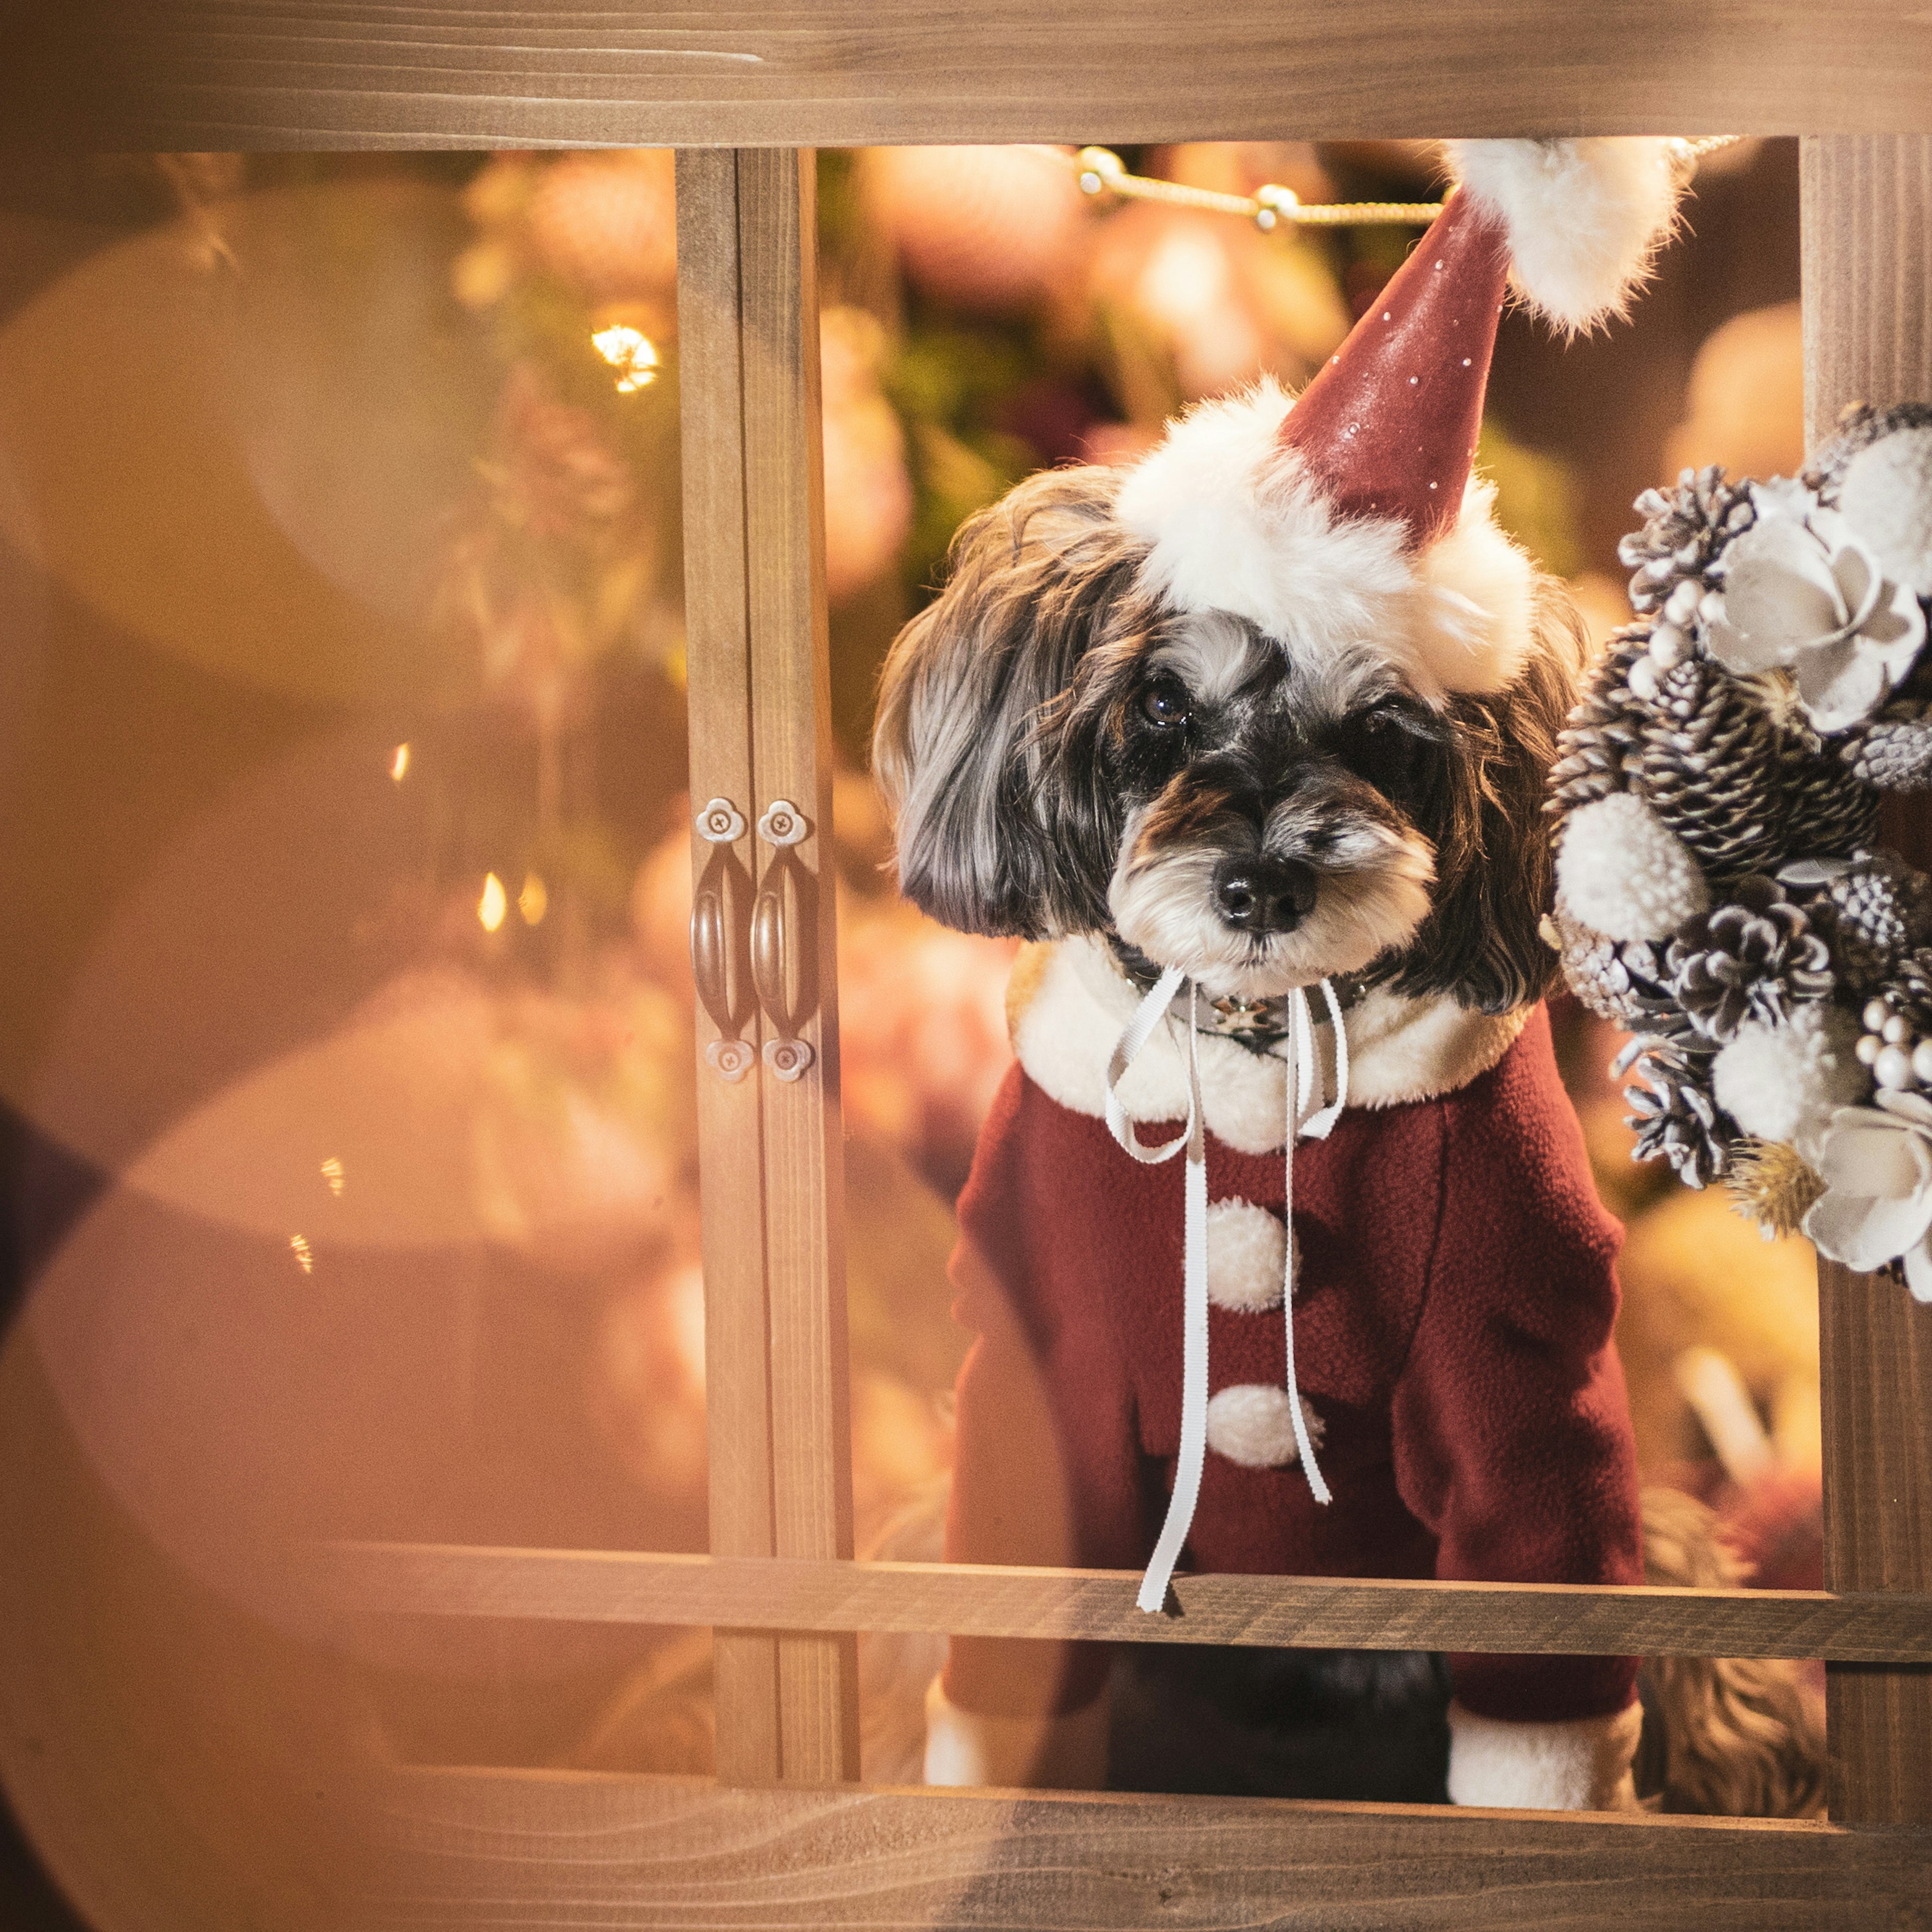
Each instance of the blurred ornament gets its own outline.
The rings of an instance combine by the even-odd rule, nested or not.
[[[884,332],[875,318],[858,308],[832,308],[820,316],[826,588],[830,601],[840,602],[878,580],[893,565],[911,527],[914,496],[905,461],[904,436],[897,416],[879,387],[878,373],[884,350]]]
[[[1351,319],[1325,261],[1313,243],[1303,238],[1269,238],[1222,216],[1142,203],[1117,213],[1102,226],[1089,280],[1089,296],[1114,317],[1116,355],[1151,354],[1168,366],[1182,400],[1220,394],[1268,371],[1296,388],[1347,334]],[[1137,398],[1124,378],[1133,415],[1165,414],[1174,397]]]
[[[494,1239],[546,1267],[578,1274],[608,1266],[665,1234],[689,1208],[684,1170],[689,1149],[689,1026],[674,1001],[653,986],[618,982],[597,997],[573,1000],[526,993],[500,1004],[494,1038],[484,1057],[472,1147],[477,1218]]]
[[[626,1288],[606,1305],[590,1366],[588,1394],[592,1414],[633,1478],[658,1499],[702,1509],[706,1464],[704,1396],[706,1384],[704,1293],[701,1268],[687,1262]]]
[[[1794,301],[1736,315],[1711,333],[1697,350],[1687,389],[1687,415],[1666,439],[1664,454],[1667,472],[1718,464],[1737,475],[1795,475],[1804,467],[1803,364],[1800,304]]]
[[[1004,1011],[1006,984],[1016,949],[1013,942],[951,932],[898,901],[849,909],[843,900],[839,938],[843,1094],[848,1121],[898,1148],[943,1191],[962,1184],[981,1123],[1012,1060]]]
[[[1091,214],[1070,169],[1052,155],[1023,146],[932,146],[869,149],[860,160],[861,192],[866,206],[915,282],[925,291],[969,310],[996,312],[1020,308],[1065,287],[1077,266]]]
[[[676,205],[674,156],[668,148],[645,148],[568,154],[547,165],[529,200],[526,218],[531,245],[545,266],[593,302],[658,295],[674,286],[676,272]]]
[[[616,370],[616,388],[619,394],[632,394],[655,382],[659,372],[659,356],[655,344],[638,328],[625,324],[614,324],[594,332],[592,340],[600,356]]]

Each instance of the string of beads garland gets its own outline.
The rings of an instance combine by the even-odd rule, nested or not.
[[[1039,149],[1073,166],[1082,192],[1095,196],[1105,192],[1120,197],[1231,215],[1251,221],[1265,233],[1284,226],[1426,225],[1442,212],[1443,202],[1366,202],[1344,203],[1307,203],[1292,188],[1274,184],[1263,184],[1250,197],[1131,174],[1118,154],[1103,147],[1090,146],[1076,151],[1041,145]],[[1672,145],[1678,164],[1688,175],[1704,156],[1736,144],[1744,136],[1724,135],[1675,140]]]
[[[1874,842],[1880,792],[1932,789],[1932,405],[1849,410],[1834,441],[1801,478],[1732,479],[1710,467],[1638,499],[1645,524],[1621,547],[1638,620],[1616,634],[1560,736],[1546,808],[1558,820],[1556,901],[1544,932],[1579,998],[1634,1036],[1612,1069],[1625,1077],[1637,1159],[1666,1158],[1693,1187],[1720,1180],[1768,1236],[1802,1228],[1827,1256],[1866,1270],[1900,1262],[1913,1294],[1932,1301],[1932,882]]]

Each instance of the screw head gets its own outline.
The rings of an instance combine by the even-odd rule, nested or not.
[[[729,844],[742,836],[746,829],[746,819],[729,800],[718,796],[710,800],[694,814],[694,823],[699,836],[712,844]]]

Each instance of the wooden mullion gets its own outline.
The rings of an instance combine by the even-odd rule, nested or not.
[[[1850,1932],[1919,1924],[1932,1888],[1932,1833],[1858,1830],[1804,1822],[1523,1813],[1257,1799],[986,1792],[724,1790],[692,1779],[419,1770],[392,1777],[382,1790],[379,1845],[355,1885],[358,1928],[668,1928],[766,1932],[771,1928],[1000,1927],[1008,1932],[1093,1932],[1159,1926],[1216,1932],[1270,1926],[1427,1928],[1430,1932],[1513,1932],[1617,1924],[1650,1932]]]
[[[1932,1662],[1932,1595],[1455,1582],[1184,1574],[1174,1580],[1176,1614],[1148,1617],[1136,1608],[1136,1573],[960,1565],[711,1558],[686,1556],[362,1544],[316,1552],[308,1578],[317,1598],[347,1609],[400,1614],[692,1624],[731,1622],[790,1630],[938,1633],[1007,1638],[1587,1654],[1820,1657],[1857,1663]]]
[[[693,800],[727,798],[746,819],[745,833],[728,848],[728,861],[742,869],[740,916],[748,909],[753,798],[736,154],[731,150],[685,150],[677,155],[678,287],[690,772]],[[711,1550],[718,1557],[770,1557],[775,1551],[761,1122],[761,1082],[754,1076],[728,1082],[706,1062],[706,1049],[722,1035],[701,1005],[698,1012],[698,1120],[706,1299],[706,1404]],[[718,1772],[742,1783],[774,1780],[780,1771],[778,1644],[772,1636],[723,1629],[716,1633],[714,1680]],[[694,882],[702,881],[718,849],[692,832]],[[758,1042],[754,1018],[746,1030],[754,1049]]]
[[[1807,139],[1802,154],[1807,424],[1814,444],[1828,436],[1843,406],[1856,400],[1882,405],[1932,396],[1932,140],[1890,137]],[[1834,1591],[1924,1592],[1932,1587],[1932,1308],[1916,1304],[1894,1276],[1863,1276],[1826,1262],[1820,1269],[1826,1583]],[[1932,1665],[1828,1664],[1828,1803],[1833,1818],[1853,1822],[1932,1825]]]
[[[760,840],[761,890],[790,874],[787,941],[799,1004],[793,1022],[812,1055],[802,1076],[788,1080],[761,1069],[767,1286],[770,1319],[775,1548],[780,1557],[825,1560],[852,1556],[853,1525],[843,1226],[842,1131],[839,1106],[829,655],[824,572],[814,157],[809,149],[742,149],[737,155],[744,381],[747,553],[755,788],[760,812],[783,800],[804,814],[807,836],[794,845]],[[843,1634],[784,1636],[778,1643],[782,1775],[789,1782],[856,1778],[859,1768],[856,1641]]]

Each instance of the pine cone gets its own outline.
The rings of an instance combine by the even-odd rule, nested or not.
[[[1795,858],[1843,856],[1872,845],[1876,839],[1880,801],[1876,794],[1834,751],[1809,730],[1790,730],[1784,735],[1776,781],[1783,803],[1780,841],[1785,856]]]
[[[1663,1155],[1685,1185],[1700,1190],[1726,1170],[1726,1150],[1722,1117],[1710,1092],[1711,1051],[1688,1050],[1677,1040],[1651,1036],[1630,1042],[1613,1064],[1614,1075],[1632,1070],[1646,1084],[1625,1087],[1623,1096],[1633,1110],[1625,1123],[1638,1133],[1632,1159],[1644,1162]]]
[[[1558,735],[1546,811],[1562,814],[1625,788],[1625,760],[1638,745],[1649,710],[1628,687],[1630,664],[1646,655],[1649,629],[1639,626],[1619,631]]]
[[[1636,752],[1625,761],[1632,787],[1694,854],[1707,873],[1719,880],[1756,872],[1780,856],[1784,789],[1788,784],[1776,728],[1747,689],[1709,659],[1691,658],[1662,674],[1653,714],[1644,725]]]
[[[1853,730],[1839,746],[1839,755],[1858,782],[1885,790],[1914,791],[1932,788],[1932,704],[1909,699],[1888,706],[1874,719]]]
[[[1892,853],[1856,853],[1851,866],[1826,888],[1835,912],[1834,950],[1850,985],[1860,991],[1883,981],[1894,957],[1932,939],[1932,885]]]
[[[1671,941],[1665,956],[1671,992],[1696,1029],[1714,1041],[1729,1040],[1748,1017],[1778,1022],[1794,1001],[1827,998],[1834,987],[1829,949],[1800,907],[1772,879],[1752,874],[1733,886],[1730,902],[1686,921]]]
[[[1908,403],[1880,409],[1864,403],[1850,405],[1842,413],[1832,438],[1802,479],[1817,492],[1822,502],[1828,507],[1838,507],[1839,484],[1852,459],[1868,446],[1901,430],[1932,425],[1932,403]]]
[[[1720,466],[1710,466],[1699,470],[1684,470],[1673,491],[1646,490],[1634,506],[1646,520],[1642,530],[1624,537],[1618,546],[1619,559],[1634,572],[1628,591],[1634,610],[1646,614],[1660,609],[1681,582],[1692,582],[1699,595],[1719,585],[1714,566],[1724,545],[1754,523],[1756,512],[1746,483],[1728,484]]]
[[[1558,952],[1565,981],[1587,1010],[1627,1029],[1647,1024],[1670,1009],[1663,966],[1654,949],[1646,942],[1615,942],[1574,919],[1560,902],[1546,922],[1544,938]]]

